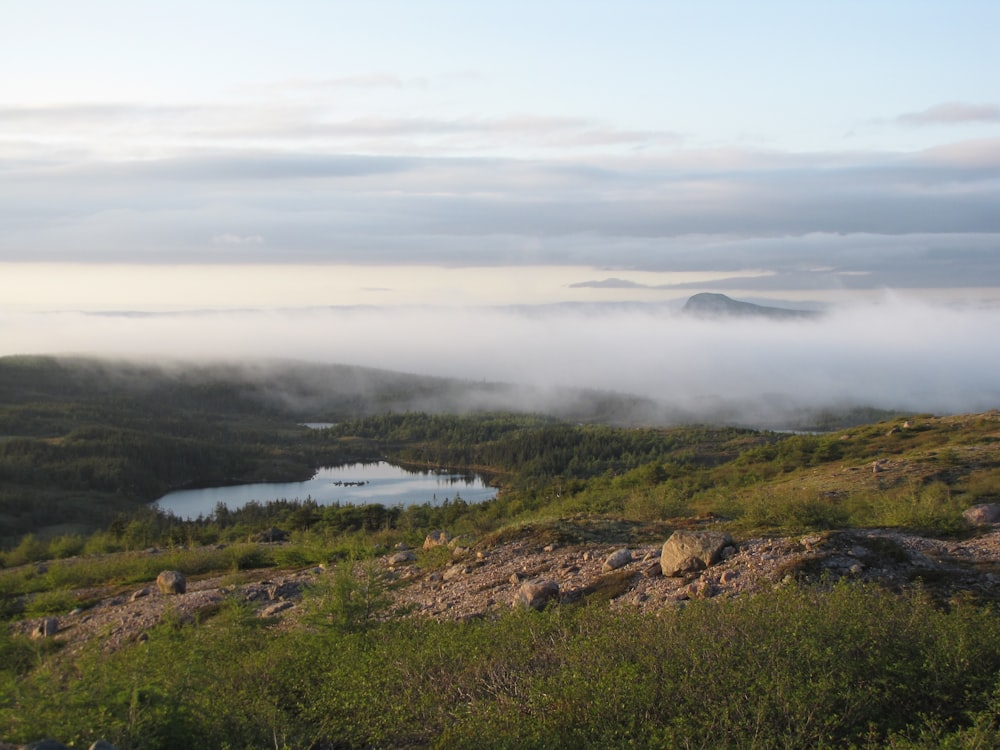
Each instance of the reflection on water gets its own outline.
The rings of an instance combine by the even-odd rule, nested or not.
[[[436,504],[459,497],[466,502],[477,502],[495,497],[495,489],[488,487],[480,476],[470,473],[440,473],[429,471],[409,471],[383,461],[322,468],[312,479],[304,482],[261,483],[176,491],[168,494],[156,501],[156,506],[184,519],[210,515],[220,502],[233,511],[252,501],[263,503],[275,500],[304,500],[309,497],[321,505],[378,503],[387,506],[429,503]]]

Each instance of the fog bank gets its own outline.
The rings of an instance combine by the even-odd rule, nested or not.
[[[1000,325],[1000,309],[936,305],[888,295],[876,302],[833,308],[820,318],[803,320],[752,318],[698,319],[663,305],[588,305],[519,307],[343,307],[168,313],[0,312],[0,354],[53,353],[214,360],[281,358],[368,366],[413,373],[540,387],[584,387],[647,396],[698,420],[738,410],[739,422],[770,423],[779,411],[861,405],[915,412],[952,413],[981,411],[1000,407],[1000,348],[994,344]]]

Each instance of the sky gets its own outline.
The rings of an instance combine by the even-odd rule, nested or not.
[[[562,2],[260,1],[0,0],[0,354],[45,350],[288,355],[330,359],[342,354],[405,369],[486,377],[506,371],[498,352],[532,350],[531,335],[570,338],[585,324],[575,317],[522,330],[523,306],[598,305],[608,341],[589,339],[570,359],[584,360],[591,344],[615,343],[625,324],[644,331],[694,293],[707,290],[767,303],[816,307],[860,306],[906,331],[927,306],[961,316],[950,324],[988,336],[1000,294],[1000,44],[1000,4],[987,0],[880,2]],[[386,350],[406,349],[395,337],[415,315],[439,316],[451,342],[478,339],[462,326],[485,323],[497,308],[508,312],[490,347],[470,352],[460,368],[447,348],[425,360],[375,355],[349,340],[343,320]],[[330,349],[287,346],[295,327],[331,339]],[[551,346],[539,344],[537,357],[553,359],[536,377],[566,377]],[[633,387],[608,375],[586,379],[577,365],[572,378],[603,387]],[[972,389],[972,385],[923,384],[920,391]],[[265,337],[257,314],[280,318]],[[848,336],[829,325],[827,350]],[[624,359],[632,370],[650,370],[655,362]],[[909,350],[927,356],[933,341]]]

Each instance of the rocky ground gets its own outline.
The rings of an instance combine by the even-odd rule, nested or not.
[[[875,582],[896,589],[920,585],[943,602],[963,594],[983,600],[1000,600],[1000,526],[984,526],[960,539],[939,540],[886,529],[841,531],[787,538],[742,538],[722,550],[721,559],[705,569],[676,576],[663,576],[659,560],[661,548],[672,532],[664,526],[660,537],[651,536],[648,525],[637,540],[637,525],[604,519],[573,519],[540,528],[525,527],[499,538],[464,547],[460,540],[432,539],[427,544],[445,543],[435,551],[396,549],[378,559],[376,569],[391,598],[390,615],[460,620],[493,615],[511,607],[526,582],[544,580],[563,605],[586,600],[614,608],[653,612],[680,606],[689,599],[742,596],[799,580],[840,579]],[[161,594],[154,583],[101,597],[91,606],[58,616],[46,635],[62,641],[70,654],[95,638],[109,651],[145,638],[148,630],[166,617],[186,621],[209,617],[231,596],[250,602],[261,617],[272,618],[276,624],[292,624],[302,610],[303,590],[332,573],[323,567],[294,571],[250,571],[189,581],[183,594]],[[36,633],[47,624],[36,618],[12,626],[26,634]],[[709,531],[717,527],[712,518],[690,521],[689,528]],[[81,592],[81,599],[95,599],[94,592]]]

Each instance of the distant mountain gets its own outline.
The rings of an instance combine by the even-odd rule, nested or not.
[[[764,306],[742,301],[735,300],[725,295],[716,293],[699,293],[689,298],[682,309],[682,313],[703,317],[763,317],[784,319],[817,317],[818,313],[814,311]]]

